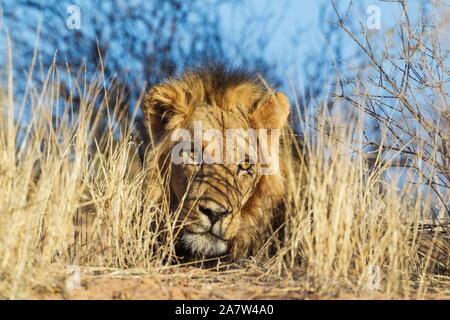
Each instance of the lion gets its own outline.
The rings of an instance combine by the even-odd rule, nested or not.
[[[245,130],[257,130],[256,139],[261,139],[260,129],[266,129],[269,147],[279,143],[280,136],[273,133],[277,130],[283,130],[288,124],[290,105],[286,95],[268,88],[258,79],[257,74],[241,69],[230,69],[220,65],[211,65],[188,71],[178,78],[170,78],[166,82],[153,86],[145,96],[143,109],[149,129],[158,163],[160,175],[164,176],[170,171],[167,181],[167,192],[162,195],[167,198],[173,208],[180,208],[178,219],[181,227],[177,241],[177,253],[191,259],[203,259],[227,256],[235,260],[255,253],[261,246],[272,229],[275,213],[283,199],[285,192],[285,170],[282,160],[277,171],[270,174],[263,174],[264,165],[260,159],[250,162],[248,153],[240,162],[224,163],[187,161],[182,163],[170,162],[170,156],[177,142],[172,140],[175,131],[179,130],[195,135],[195,123],[201,123],[203,133],[211,129],[225,133],[228,129]],[[196,156],[195,152],[207,153],[208,147],[202,144],[199,151],[194,149],[191,160]],[[255,150],[249,146],[250,138],[244,135],[244,148]],[[243,149],[235,148],[232,152]],[[278,157],[283,160],[283,154]]]

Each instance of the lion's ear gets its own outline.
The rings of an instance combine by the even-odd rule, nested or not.
[[[287,97],[282,93],[278,92],[268,94],[264,97],[258,102],[256,107],[250,118],[256,128],[279,129],[283,127],[286,124],[290,110],[290,105]]]
[[[144,106],[143,111],[149,125],[153,140],[157,142],[162,138],[167,131],[178,127],[182,124],[189,114],[189,110],[186,92],[174,81],[164,84],[156,85],[150,89],[144,99]]]

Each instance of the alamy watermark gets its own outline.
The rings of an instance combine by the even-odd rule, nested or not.
[[[69,5],[66,10],[67,15],[68,15],[66,19],[66,25],[67,29],[72,30],[80,30],[81,26],[81,10],[79,6],[77,5]]]
[[[182,164],[194,165],[207,164],[240,164],[244,162],[261,165],[261,173],[264,175],[272,175],[278,173],[279,169],[279,145],[280,129],[227,129],[224,131],[216,129],[208,129],[203,132],[202,122],[197,120],[194,124],[193,137],[188,129],[178,129],[174,130],[171,136],[171,141],[177,143],[172,147],[171,156],[172,163],[177,165]]]
[[[66,288],[70,290],[79,289],[81,286],[81,276],[80,267],[76,265],[69,265],[67,268],[68,276],[66,280]]]
[[[367,29],[372,30],[380,30],[381,28],[381,9],[379,6],[375,5],[369,5],[366,10],[366,14],[368,15],[366,22]]]
[[[374,265],[370,265],[367,271],[367,277],[366,288],[373,291],[380,290],[381,290],[381,271],[379,266]]]

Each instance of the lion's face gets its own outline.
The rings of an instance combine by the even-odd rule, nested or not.
[[[243,230],[242,216],[243,208],[254,193],[262,174],[260,161],[250,161],[255,152],[250,136],[245,134],[251,125],[247,118],[242,116],[242,112],[226,111],[218,107],[202,106],[195,109],[190,120],[182,126],[194,137],[195,131],[194,123],[201,123],[202,134],[206,135],[212,129],[223,137],[222,150],[221,156],[214,158],[221,151],[214,147],[214,141],[202,139],[202,143],[196,151],[194,147],[187,150],[181,150],[181,156],[185,161],[180,164],[172,164],[170,186],[176,198],[177,203],[181,203],[180,219],[183,223],[183,229],[181,233],[181,245],[193,255],[201,257],[219,256],[228,252],[232,240]],[[239,138],[230,142],[237,142],[234,148],[227,148],[227,132],[235,132],[242,133]],[[210,159],[210,161],[196,161],[199,155],[205,160]],[[230,161],[226,162],[227,154]]]
[[[282,128],[286,124],[289,111],[289,103],[283,94],[269,91],[246,78],[240,80],[239,75],[216,72],[210,73],[204,72],[188,73],[179,80],[171,80],[167,83],[153,87],[146,98],[145,109],[153,137],[157,142],[155,147],[162,150],[160,154],[161,172],[170,172],[169,185],[170,193],[168,197],[173,208],[173,214],[177,214],[180,228],[178,246],[192,258],[204,258],[221,256],[229,253],[234,257],[244,256],[258,243],[262,241],[262,235],[271,227],[272,211],[283,195],[283,177],[281,172],[266,173],[268,163],[262,154],[278,143],[278,136],[271,133]],[[187,136],[194,139],[184,144],[180,144]],[[264,136],[259,130],[269,130]],[[174,162],[174,155],[178,160]]]

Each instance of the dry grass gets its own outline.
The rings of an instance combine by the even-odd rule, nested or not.
[[[403,184],[407,171],[397,179],[392,177],[392,170],[385,161],[376,161],[369,165],[366,156],[362,151],[364,112],[357,112],[348,117],[350,111],[336,102],[331,108],[323,105],[317,117],[304,119],[304,136],[300,139],[288,129],[285,147],[305,157],[307,164],[298,169],[295,153],[287,159],[289,169],[283,227],[266,244],[256,256],[232,265],[219,265],[209,270],[174,263],[175,220],[166,203],[155,203],[157,197],[142,190],[161,184],[150,157],[144,169],[139,166],[132,121],[124,124],[120,115],[120,98],[107,87],[102,71],[88,83],[81,72],[75,76],[50,67],[45,81],[39,88],[29,86],[20,97],[14,96],[11,53],[4,89],[0,93],[0,298],[78,298],[89,297],[112,298],[337,298],[361,297],[370,298],[450,298],[448,227],[425,228],[424,222],[433,200],[430,193],[422,192],[427,181],[413,175],[415,184]],[[82,271],[83,291],[71,291],[65,286],[70,265],[79,265]],[[65,97],[60,96],[60,76],[71,77],[72,91]],[[380,146],[377,158],[381,158],[384,149]],[[128,296],[131,281],[134,295]],[[385,138],[388,127],[380,136]],[[98,296],[92,289],[97,287]]]
[[[445,239],[421,231],[422,211],[428,200],[420,197],[419,186],[405,186],[400,190],[395,181],[387,182],[382,176],[390,169],[381,164],[369,169],[361,152],[351,152],[356,137],[361,136],[362,120],[345,121],[339,117],[339,106],[335,104],[333,114],[321,113],[316,130],[307,130],[303,141],[306,145],[308,166],[303,168],[304,172],[291,170],[288,179],[283,241],[274,236],[256,257],[232,266],[219,266],[220,272],[173,265],[173,222],[165,205],[154,203],[152,197],[142,197],[143,183],[158,183],[157,179],[148,176],[148,170],[128,170],[133,157],[137,157],[129,130],[122,127],[119,141],[104,144],[105,148],[92,149],[96,123],[105,120],[109,124],[102,136],[103,141],[114,141],[114,109],[102,96],[101,77],[78,89],[81,94],[80,110],[76,117],[71,113],[70,99],[60,108],[64,113],[56,114],[56,103],[63,101],[58,95],[58,73],[51,69],[47,80],[39,91],[30,91],[27,100],[32,110],[30,121],[13,120],[12,114],[21,115],[19,99],[13,96],[11,78],[9,88],[1,97],[2,107],[0,150],[0,238],[0,297],[7,298],[55,297],[51,292],[61,292],[56,297],[70,297],[64,288],[67,265],[95,266],[106,273],[113,268],[131,276],[137,269],[141,279],[161,279],[170,269],[170,278],[186,281],[187,274],[195,274],[184,287],[194,286],[221,277],[217,282],[240,284],[247,286],[252,283],[258,288],[276,286],[280,293],[277,297],[305,297],[299,293],[314,293],[314,297],[350,297],[418,298],[427,297],[432,293],[444,296],[449,294],[448,262],[448,246],[444,245],[447,255],[436,259],[434,251],[421,249],[425,240],[433,249]],[[269,256],[269,246],[277,247],[277,252]],[[288,134],[293,145],[299,140]],[[247,297],[261,297],[255,291]],[[168,288],[176,287],[176,280]],[[232,291],[224,296],[233,297]],[[97,108],[111,112],[99,112]]]

